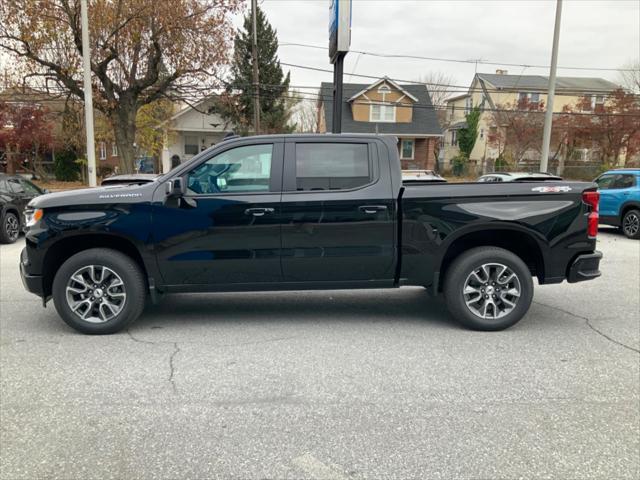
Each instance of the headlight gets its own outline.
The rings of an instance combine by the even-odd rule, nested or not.
[[[25,223],[27,227],[31,227],[35,225],[43,216],[43,210],[41,209],[36,209],[32,210],[26,210],[25,213]]]

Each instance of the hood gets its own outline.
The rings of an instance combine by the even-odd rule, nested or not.
[[[141,185],[113,185],[101,187],[87,188],[75,190],[70,190],[42,195],[35,198],[29,202],[29,208],[45,208],[84,205],[94,205],[115,204],[119,203],[126,204],[145,202],[150,201],[153,193],[158,184],[154,182]]]

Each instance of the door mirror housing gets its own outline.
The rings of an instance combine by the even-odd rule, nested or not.
[[[172,197],[182,197],[186,192],[186,182],[184,178],[180,177],[177,177],[170,180],[166,183],[166,192],[167,196]]]

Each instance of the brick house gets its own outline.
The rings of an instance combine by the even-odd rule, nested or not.
[[[343,84],[342,129],[343,133],[369,133],[390,134],[398,137],[398,149],[401,160],[402,169],[434,169],[436,165],[435,149],[442,136],[442,132],[426,86],[417,84],[401,85],[384,76],[383,78],[371,84]],[[318,133],[331,132],[333,112],[333,83],[322,82],[318,104]]]

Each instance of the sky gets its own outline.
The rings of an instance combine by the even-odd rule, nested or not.
[[[556,0],[469,1],[393,0],[353,0],[351,49],[378,53],[414,55],[465,60],[478,59],[491,62],[546,66],[550,64]],[[558,60],[558,67],[619,68],[627,63],[640,61],[640,0],[564,0],[563,5]],[[329,0],[258,0],[268,19],[277,30],[280,43],[279,56],[280,62],[331,69],[327,50],[296,47],[285,43],[301,43],[328,47]],[[476,69],[475,64],[423,60],[379,58],[350,52],[345,59],[345,82],[366,83],[368,79],[349,76],[350,73],[379,76],[386,75],[395,79],[414,81],[431,72],[441,72],[450,77],[455,85],[469,86]],[[291,85],[296,86],[318,86],[321,81],[332,81],[332,74],[283,66],[291,71]],[[497,68],[507,69],[509,74],[548,74],[548,69],[518,66],[476,65],[479,72],[494,73]],[[619,71],[574,70],[558,68],[558,76],[596,76],[616,82]]]

